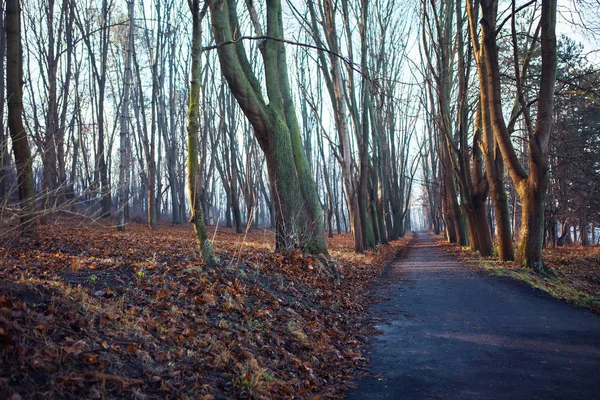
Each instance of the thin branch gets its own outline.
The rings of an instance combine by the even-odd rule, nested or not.
[[[360,66],[360,65],[351,61],[346,57],[332,51],[326,48],[320,47],[315,45],[287,40],[285,39],[263,35],[261,36],[242,36],[236,39],[223,42],[210,46],[204,47],[202,51],[208,51],[218,49],[224,46],[235,44],[243,40],[250,40],[255,41],[266,40],[270,40],[300,47],[303,47],[325,52],[341,60],[349,66],[356,72],[368,79],[373,84],[378,87],[377,80],[370,77]]]
[[[522,10],[527,7],[537,2],[537,0],[532,0],[515,9],[514,12],[507,16],[497,27],[497,28],[494,33],[494,37],[496,37],[501,30],[505,23],[512,18],[513,15],[515,15]]]

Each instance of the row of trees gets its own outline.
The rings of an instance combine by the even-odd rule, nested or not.
[[[256,223],[275,226],[277,250],[299,247],[310,253],[328,255],[325,234],[347,230],[354,233],[356,251],[363,251],[399,237],[409,228],[409,205],[420,154],[409,146],[417,133],[418,103],[415,86],[400,85],[409,21],[396,13],[397,2],[309,2],[287,6],[299,28],[286,40],[281,1],[254,2],[154,0],[149,9],[144,1],[86,1],[63,0],[44,3],[23,1],[6,2],[6,19],[23,29],[10,37],[7,24],[7,51],[16,45],[17,67],[24,79],[5,78],[18,88],[7,88],[8,99],[23,99],[22,108],[16,112],[25,123],[10,140],[2,134],[1,197],[4,217],[22,216],[22,234],[34,234],[36,220],[46,223],[57,211],[85,213],[97,217],[117,216],[117,230],[126,229],[126,219],[143,215],[150,227],[169,214],[173,223],[183,223],[191,213],[201,248],[210,255],[204,224],[222,220],[239,231]],[[15,194],[15,188],[28,188],[28,194]],[[30,170],[21,169],[19,153]],[[8,154],[9,143],[13,146],[14,162]],[[34,153],[20,153],[17,144]]]
[[[439,175],[442,185],[427,184],[431,226],[438,230],[442,219],[448,241],[466,245],[486,256],[494,253],[492,237],[496,237],[498,258],[505,261],[512,260],[543,273],[542,250],[544,243],[557,244],[570,235],[569,221],[578,220],[582,244],[588,244],[590,222],[597,224],[600,210],[594,202],[600,181],[597,114],[599,105],[596,94],[600,87],[600,73],[584,60],[581,47],[565,37],[556,41],[556,1],[548,0],[519,4],[513,0],[501,14],[498,2],[489,0],[446,0],[421,3],[422,74],[427,82],[423,98],[430,120],[427,125],[428,152],[423,164],[424,174],[428,181]],[[561,236],[556,232],[562,223]]]
[[[542,242],[559,244],[569,239],[570,226],[576,222],[582,239],[598,215],[597,106],[598,72],[585,63],[579,46],[566,39],[556,43],[556,0],[510,4],[502,13],[494,0],[448,0],[416,3],[400,12],[398,0],[372,1],[325,0],[304,2],[212,0],[97,1],[53,0],[46,2],[7,0],[2,20],[1,61],[7,84],[0,94],[2,111],[7,103],[9,136],[0,123],[0,198],[4,217],[21,217],[22,234],[33,234],[37,218],[44,224],[57,211],[80,212],[99,217],[117,216],[117,229],[124,230],[128,219],[143,216],[151,228],[168,215],[176,225],[191,217],[206,262],[213,262],[205,225],[223,220],[239,232],[256,224],[274,226],[278,251],[295,247],[328,257],[326,234],[350,230],[358,253],[399,237],[410,227],[410,206],[416,174],[421,173],[428,221],[435,231],[444,230],[449,240],[491,256],[496,238],[498,257],[542,270]]]

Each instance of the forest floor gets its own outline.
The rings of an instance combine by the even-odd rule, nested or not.
[[[142,399],[303,398],[307,399],[342,398],[351,378],[367,365],[363,353],[368,338],[372,333],[366,311],[375,298],[366,295],[370,283],[379,278],[385,264],[406,248],[412,239],[412,235],[380,249],[378,253],[354,254],[351,235],[337,236],[329,241],[331,253],[338,261],[344,279],[338,287],[325,278],[312,259],[297,251],[277,255],[273,252],[274,232],[260,229],[237,235],[232,229],[208,227],[220,262],[217,268],[207,269],[198,261],[192,227],[161,224],[154,232],[142,224],[130,223],[124,232],[117,233],[110,221],[93,222],[87,219],[69,219],[41,226],[35,239],[0,238],[0,398],[13,399]]]
[[[376,288],[386,299],[370,307],[381,335],[374,337],[366,355],[370,360],[369,373],[358,381],[358,387],[348,392],[348,400],[406,399],[597,399],[600,388],[600,316],[558,300],[526,284],[507,277],[491,276],[481,269],[460,261],[457,256],[440,245],[439,239],[427,233],[420,232],[406,253],[388,266]]]
[[[531,269],[519,267],[512,262],[501,262],[493,258],[484,258],[456,245],[447,243],[441,236],[436,236],[438,244],[446,250],[454,254],[462,261],[477,268],[482,268],[492,275],[501,276],[507,276],[525,282],[534,287],[544,291],[554,297],[568,302],[572,304],[589,310],[600,315],[600,246],[590,246],[584,247],[575,245],[544,249],[543,256],[545,265],[556,277],[552,279],[535,274]]]

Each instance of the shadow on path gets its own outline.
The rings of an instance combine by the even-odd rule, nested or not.
[[[383,280],[390,284],[383,290],[389,299],[374,306],[373,310],[381,321],[376,327],[384,333],[374,338],[370,350],[371,372],[374,376],[358,380],[358,387],[348,393],[347,399],[600,399],[600,317],[556,300],[538,290],[507,278],[491,277],[468,269],[438,247],[429,234],[420,232],[408,254],[395,262],[384,273]]]

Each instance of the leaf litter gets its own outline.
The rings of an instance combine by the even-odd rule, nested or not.
[[[367,295],[369,284],[379,277],[385,263],[393,258],[409,242],[409,237],[382,247],[376,252],[353,254],[351,235],[341,235],[329,240],[331,254],[337,261],[343,276],[341,285],[336,285],[319,269],[316,260],[297,251],[273,253],[274,234],[271,230],[256,229],[244,234],[236,234],[230,228],[219,228],[215,235],[214,247],[219,260],[218,267],[207,269],[199,260],[191,227],[162,224],[154,232],[142,224],[130,223],[124,232],[75,220],[58,220],[51,225],[41,227],[35,239],[3,240],[0,244],[0,398],[67,399],[158,399],[297,398],[306,399],[341,398],[350,381],[367,364],[363,354],[370,329],[367,308],[373,297]]]

